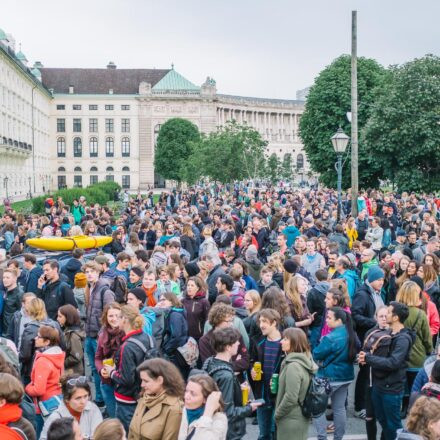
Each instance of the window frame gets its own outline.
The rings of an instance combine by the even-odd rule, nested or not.
[[[114,133],[114,118],[106,118],[105,121],[105,132],[108,133]]]
[[[109,136],[105,138],[105,153],[106,157],[114,157],[114,138],[110,136]]]
[[[89,138],[89,151],[90,157],[98,157],[98,145],[99,147],[98,138],[95,136],[93,136]]]
[[[82,131],[82,119],[80,118],[73,118],[72,122],[72,126],[73,130],[71,130],[75,133],[81,133]]]
[[[57,138],[57,157],[62,157],[62,158],[66,157],[66,141],[65,137],[62,136]]]
[[[66,119],[64,118],[57,118],[57,133],[65,133],[66,131]]]
[[[131,141],[129,137],[125,136],[121,139],[121,153],[122,157],[130,157],[131,143]],[[128,149],[127,146],[127,140],[128,142]]]
[[[121,132],[124,133],[130,133],[130,118],[122,118],[121,121]]]
[[[73,156],[76,158],[81,158],[82,156],[82,141],[81,137],[74,137],[73,142]],[[75,141],[79,140],[79,144]]]
[[[89,118],[89,132],[92,133],[97,133],[98,131],[98,118]]]

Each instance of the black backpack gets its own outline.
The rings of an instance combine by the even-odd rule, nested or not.
[[[123,305],[126,301],[126,297],[128,292],[127,281],[125,277],[121,276],[116,276],[113,281],[109,288],[114,292],[115,300],[117,302]]]
[[[389,354],[392,338],[392,333],[390,329],[375,329],[366,335],[363,346],[363,351],[367,353],[373,354],[376,356],[387,357]]]
[[[152,336],[147,334],[147,336],[149,339],[149,348],[146,347],[142,342],[137,339],[133,338],[131,338],[126,342],[132,342],[140,348],[144,354],[144,356],[142,362],[146,360],[150,360],[150,359],[162,357],[160,351],[156,348],[155,343],[155,342]]]
[[[329,380],[324,377],[319,377],[312,375],[303,403],[299,403],[302,413],[305,418],[316,418],[322,415],[327,410],[328,399],[331,392],[331,388]]]

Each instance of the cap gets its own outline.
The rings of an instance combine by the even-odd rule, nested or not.
[[[129,293],[131,293],[139,300],[144,304],[147,298],[146,294],[143,288],[138,287],[130,290],[129,289]]]
[[[87,283],[87,279],[85,274],[81,272],[79,272],[75,274],[74,279],[74,286],[78,288],[82,288],[86,287]]]

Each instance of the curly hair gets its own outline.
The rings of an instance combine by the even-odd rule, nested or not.
[[[215,303],[211,308],[208,315],[208,320],[214,329],[220,324],[230,317],[235,316],[235,312],[234,308],[230,305],[219,303],[220,304]]]
[[[436,440],[438,437],[430,430],[430,424],[440,421],[440,403],[437,399],[424,396],[421,396],[416,400],[409,413],[407,420],[407,429],[412,433],[419,435],[423,438],[429,440]]]

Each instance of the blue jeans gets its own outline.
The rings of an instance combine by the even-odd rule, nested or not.
[[[377,420],[378,420],[382,428],[384,437],[385,440],[395,440],[397,430],[402,428],[400,413],[402,403],[403,393],[395,394],[390,394],[380,391],[377,387],[373,386],[371,396]]]
[[[104,383],[101,383],[100,386],[102,395],[103,395],[105,406],[106,404],[106,411],[108,415],[111,419],[115,417],[116,407],[116,402],[114,394],[114,389],[113,385]]]
[[[103,397],[101,391],[100,385],[101,381],[95,365],[95,356],[97,348],[97,338],[86,337],[85,342],[85,350],[90,366],[95,387],[95,402],[103,402]]]
[[[41,415],[42,414],[36,414],[35,422],[36,424],[35,428],[36,432],[36,438],[38,439],[40,436],[44,426],[45,421]]]
[[[136,404],[124,404],[117,401],[116,402],[116,408],[115,417],[120,420],[127,434],[129,431],[129,427],[137,405]]]
[[[271,406],[263,406],[258,408],[257,409],[257,418],[259,429],[259,435],[258,440],[271,440],[275,438],[275,431],[274,412],[275,408]]]

